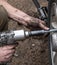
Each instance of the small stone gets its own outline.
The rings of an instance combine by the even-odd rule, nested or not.
[[[16,57],[18,57],[18,54],[16,53],[13,55]]]
[[[33,48],[35,45],[36,44],[32,44]]]

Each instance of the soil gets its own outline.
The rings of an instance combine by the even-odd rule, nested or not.
[[[33,36],[35,37],[31,37],[22,41],[18,41],[18,43],[19,43],[17,48],[16,49],[16,54],[15,55],[17,56],[14,56],[11,63],[9,64],[12,65],[49,65],[49,59],[48,46],[48,41],[47,43],[48,38],[43,36]],[[37,10],[32,0],[8,0],[9,3],[13,6],[25,12],[30,15],[35,17],[36,16],[37,18],[38,14],[37,16]],[[15,29],[20,29],[29,30],[29,29],[22,25],[20,25],[15,21],[14,21],[11,19],[10,18],[8,28],[10,29],[17,30]],[[41,4],[41,6],[46,6],[47,4],[46,0],[39,0],[39,1]]]

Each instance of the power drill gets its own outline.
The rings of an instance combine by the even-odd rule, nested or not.
[[[0,32],[0,44],[4,44],[4,45],[8,44],[12,44],[16,41],[24,40],[25,39],[31,36],[40,35],[41,34],[53,32],[57,32],[57,29],[52,29],[50,30],[42,30],[30,31],[21,30],[17,30],[13,31],[14,30],[4,32]]]

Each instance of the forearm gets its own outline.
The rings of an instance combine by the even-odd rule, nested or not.
[[[6,10],[8,14],[9,17],[14,19],[15,20],[20,21],[18,20],[22,20],[20,19],[27,21],[28,19],[29,21],[31,17],[25,13],[20,10],[17,9],[12,6],[5,1],[0,4],[0,5],[4,5],[3,6]]]
[[[9,4],[8,5],[7,0],[0,0],[0,5],[1,5],[5,8],[7,12],[9,17],[13,19],[26,26],[29,26],[33,28],[38,27],[40,27],[46,30],[48,30],[48,29],[45,25],[44,21],[42,21],[37,18],[32,17],[23,12],[22,11],[15,8]]]

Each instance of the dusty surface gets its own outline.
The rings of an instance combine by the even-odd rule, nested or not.
[[[30,37],[30,38],[23,41],[19,41],[19,44],[16,50],[16,53],[19,55],[16,57],[14,57],[10,65],[49,65],[48,52],[48,47],[47,38],[43,38],[43,36],[39,36],[41,37],[37,36],[39,37],[34,36],[36,37]],[[37,10],[35,6],[32,1],[33,0],[8,0],[9,3],[13,6],[23,11],[32,16],[36,16],[34,15],[37,14]],[[24,26],[16,24],[18,23],[12,20],[9,21],[9,27],[8,25],[9,29],[23,29],[27,30],[29,29]],[[47,0],[39,0],[41,4],[43,4],[45,6],[47,4],[43,3]]]

